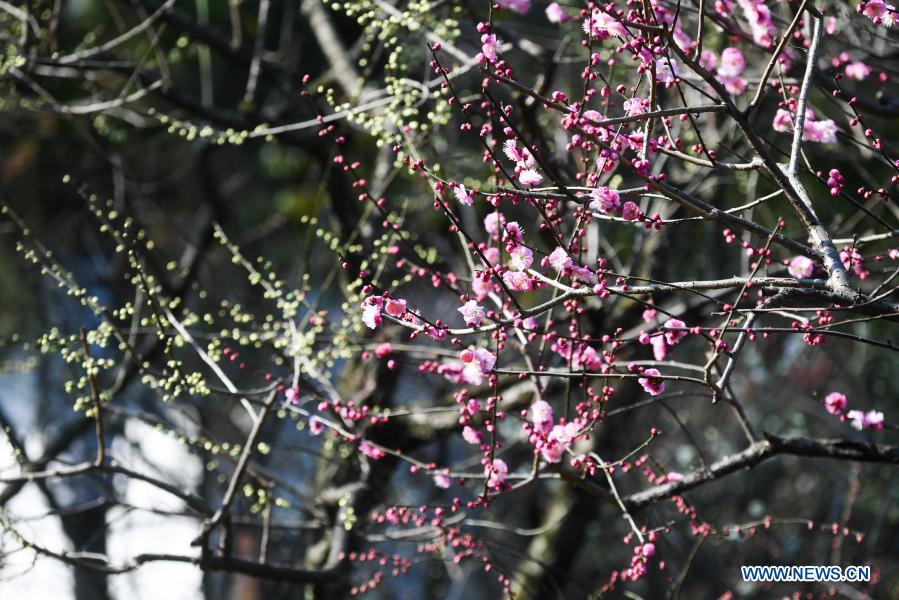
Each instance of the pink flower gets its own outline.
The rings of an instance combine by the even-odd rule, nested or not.
[[[493,63],[497,60],[497,56],[496,52],[497,46],[500,42],[495,34],[486,34],[486,33],[481,36],[482,50],[482,55],[488,62]]]
[[[532,282],[530,277],[525,272],[519,271],[507,271],[503,273],[502,278],[507,288],[513,291],[530,291],[532,288]]]
[[[385,342],[378,345],[375,350],[375,357],[382,358],[392,353],[392,346],[389,342]]]
[[[285,398],[289,403],[293,404],[297,404],[299,399],[299,391],[296,387],[292,387],[285,390]]]
[[[800,279],[809,278],[813,274],[814,268],[814,261],[813,261],[807,257],[799,255],[794,257],[790,262],[788,266],[788,273],[795,278]]]
[[[602,40],[615,36],[624,39],[627,35],[627,31],[623,25],[615,18],[599,10],[593,10],[591,15],[586,18],[583,24],[583,28],[586,34],[594,38]]]
[[[460,203],[469,206],[473,205],[473,198],[464,185],[460,184],[458,186],[454,187],[453,191],[456,198]]]
[[[474,300],[468,300],[461,308],[457,309],[462,315],[467,325],[475,327],[479,327],[486,313],[483,308]]]
[[[841,415],[847,406],[847,399],[845,395],[837,392],[832,392],[826,396],[824,401],[826,409],[828,412],[834,415]]]
[[[852,427],[858,430],[869,429],[873,429],[877,431],[882,431],[884,427],[884,416],[882,412],[872,410],[866,413],[856,410],[852,410],[847,413],[847,417],[850,419]]]
[[[542,176],[534,169],[529,168],[522,171],[519,175],[519,182],[523,185],[531,187],[538,185],[542,180]]]
[[[659,361],[663,361],[667,359],[668,346],[666,342],[665,337],[661,335],[649,337],[648,342],[652,347],[655,360]]]
[[[666,478],[667,482],[672,483],[683,482],[684,478],[683,474],[675,471],[671,471],[666,474]]]
[[[882,25],[889,28],[893,25],[895,18],[894,14],[895,10],[894,6],[880,0],[868,0],[870,1],[860,3],[856,8],[877,25]]]
[[[566,21],[567,17],[560,5],[556,2],[552,2],[546,7],[545,12],[547,19],[552,23],[560,23]]]
[[[551,406],[546,401],[538,400],[531,405],[530,411],[530,419],[536,431],[543,434],[549,433],[553,426],[553,411]]]
[[[517,271],[525,271],[533,264],[533,252],[527,247],[522,245],[515,248],[510,252],[510,266]]]
[[[524,14],[528,12],[531,4],[531,0],[496,0],[496,5],[502,9],[510,9],[520,14]]]
[[[775,31],[770,11],[764,0],[737,0],[745,16],[749,23],[753,38],[756,43],[766,47],[772,44]]]
[[[676,345],[680,341],[687,335],[686,325],[683,321],[676,319],[668,319],[663,325],[664,328],[673,331],[666,331],[664,336],[668,344],[672,346]]]
[[[566,269],[568,269],[572,266],[573,262],[566,251],[561,247],[557,247],[548,257],[548,262],[557,272],[561,272]]]
[[[623,108],[625,111],[626,116],[640,115],[647,112],[648,100],[637,97],[626,100],[623,104]]]
[[[518,222],[514,221],[506,224],[505,227],[505,231],[507,239],[510,240],[516,244],[520,244],[523,240],[523,229]]]
[[[508,472],[508,465],[501,459],[494,459],[489,465],[485,466],[485,470],[484,472],[488,479],[487,483],[489,487],[496,490],[501,489],[503,483],[506,479]]]
[[[661,374],[660,371],[654,368],[648,368],[644,372],[645,377],[638,378],[638,382],[646,392],[653,396],[661,394],[665,388],[664,380],[655,378]]]
[[[718,74],[723,77],[730,78],[739,77],[745,71],[745,60],[740,50],[736,48],[730,47],[722,51],[720,64],[718,68]]]
[[[871,67],[860,61],[856,61],[846,65],[844,68],[844,72],[847,76],[858,80],[862,80],[869,76],[872,71]]]
[[[462,434],[463,439],[468,443],[472,445],[479,445],[481,441],[481,436],[480,432],[476,430],[469,426],[465,426],[463,429]]]
[[[717,57],[713,51],[706,49],[702,51],[700,58],[700,65],[704,68],[709,71],[714,71],[717,66]]]
[[[495,235],[505,226],[505,218],[500,212],[492,212],[485,217],[484,222],[484,227],[488,234]]]
[[[791,112],[783,109],[778,109],[773,120],[773,127],[775,131],[782,132],[789,132],[793,130],[793,117]]]
[[[474,359],[481,373],[487,374],[493,370],[496,362],[496,355],[483,348],[480,348],[474,351]]]
[[[515,162],[520,162],[524,160],[524,157],[517,148],[516,140],[510,139],[504,142],[503,147],[503,151],[509,159]]]
[[[829,119],[820,121],[810,121],[806,120],[803,133],[803,140],[821,143],[835,143],[837,139],[836,135],[837,127],[834,121]]]
[[[680,74],[678,65],[673,59],[665,57],[656,59],[656,76],[658,81],[664,84],[673,83]]]
[[[604,186],[600,186],[592,190],[591,195],[592,199],[589,206],[592,210],[606,214],[613,212],[617,212],[620,206],[620,194],[616,191]]]
[[[325,426],[323,421],[317,417],[314,416],[309,419],[308,424],[310,433],[315,436],[319,435],[323,431]]]
[[[388,299],[385,304],[384,309],[387,314],[397,318],[402,317],[406,312],[406,301],[401,299]]]
[[[652,557],[656,551],[656,546],[652,543],[645,543],[640,549],[641,554],[648,558]]]
[[[638,206],[632,201],[626,201],[622,209],[622,218],[628,221],[635,221],[639,219],[639,215],[640,211]]]
[[[435,485],[439,488],[446,489],[450,487],[451,482],[450,478],[447,474],[443,473],[437,473],[432,476]]]
[[[385,455],[384,451],[367,441],[362,441],[359,446],[359,450],[368,457],[373,460],[377,460],[381,458]]]
[[[366,302],[363,306],[362,322],[371,329],[376,329],[382,322],[381,309],[378,305],[368,304]]]

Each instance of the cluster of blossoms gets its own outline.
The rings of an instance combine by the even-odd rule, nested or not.
[[[663,325],[664,333],[660,333],[652,335],[645,331],[640,334],[639,339],[640,343],[644,345],[649,345],[652,347],[655,360],[659,361],[663,361],[667,359],[669,348],[678,344],[688,333],[686,324],[682,320],[672,318],[666,321]]]
[[[803,131],[802,140],[821,143],[835,143],[837,140],[836,135],[837,131],[837,127],[833,120],[828,119],[824,120],[816,120],[816,116],[813,110],[806,109],[803,124]],[[774,117],[773,126],[774,130],[780,132],[793,132],[795,124],[795,112],[783,109],[779,109]]]
[[[881,0],[860,1],[856,8],[857,12],[864,15],[877,25],[881,25],[887,27],[892,27],[895,21],[896,13],[896,7]]]
[[[826,410],[830,413],[841,418],[841,420],[849,420],[853,428],[860,430],[869,429],[881,432],[884,428],[884,416],[883,412],[874,410],[868,411],[852,410],[845,412],[848,404],[847,398],[844,394],[837,392],[831,392],[825,397],[824,402]]]
[[[583,423],[578,419],[567,422],[555,423],[552,408],[548,403],[542,400],[538,400],[531,405],[530,412],[530,423],[525,425],[525,431],[529,433],[529,441],[535,447],[535,452],[539,452],[544,460],[550,463],[559,463],[566,450],[570,450],[585,428]]]

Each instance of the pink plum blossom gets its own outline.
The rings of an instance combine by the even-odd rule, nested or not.
[[[502,485],[505,481],[508,473],[508,467],[504,460],[496,458],[485,468],[484,474],[488,477],[487,483],[490,488],[496,490],[501,489]]]
[[[503,281],[508,288],[513,291],[530,291],[533,287],[531,278],[527,273],[520,271],[505,271],[502,276]]]
[[[469,206],[473,205],[473,198],[464,185],[460,184],[455,187],[453,191],[456,198],[460,203]]]
[[[681,320],[672,318],[668,320],[663,324],[663,328],[668,329],[664,335],[666,342],[671,346],[675,345],[687,335],[686,324]]]
[[[523,185],[531,187],[538,185],[542,180],[542,176],[538,173],[536,169],[525,169],[520,173],[518,178],[520,183]]]
[[[845,395],[837,392],[831,392],[824,399],[826,410],[833,415],[839,415],[843,413],[847,405],[847,399]]]
[[[547,19],[552,23],[560,23],[567,20],[567,16],[557,2],[552,2],[546,7],[545,12]]]
[[[571,267],[573,262],[567,252],[562,247],[558,247],[549,255],[548,260],[549,264],[558,272],[560,272]]]
[[[659,370],[654,368],[650,368],[643,371],[644,377],[638,378],[638,382],[646,392],[653,396],[661,394],[665,388],[665,384],[664,380],[656,378],[661,374]]]
[[[359,446],[359,450],[365,455],[373,460],[377,460],[385,456],[385,452],[381,449],[367,441],[362,441]]]
[[[792,258],[788,266],[788,273],[795,278],[800,279],[809,278],[813,274],[815,264],[811,259],[805,256],[799,255]]]
[[[591,195],[592,199],[589,205],[592,210],[606,214],[613,212],[617,212],[620,206],[620,194],[616,191],[604,186],[600,186],[592,190]]]
[[[881,0],[870,0],[866,2],[860,2],[856,9],[878,25],[882,25],[886,27],[891,27],[895,20],[895,7]]]
[[[475,327],[479,327],[486,313],[483,308],[474,300],[470,300],[458,309],[467,325]]]
[[[545,434],[549,432],[553,426],[553,411],[551,406],[545,400],[537,400],[531,405],[530,412],[530,419],[534,427],[535,431]]]
[[[602,11],[598,10],[593,10],[591,14],[584,20],[583,27],[585,33],[593,38],[603,40],[613,36],[623,39],[627,36],[627,30],[618,20]]]
[[[403,316],[406,312],[406,301],[402,299],[389,299],[385,302],[384,309],[388,315],[398,318]]]
[[[527,246],[519,245],[510,252],[510,266],[517,271],[525,271],[533,264],[533,252]]]
[[[463,439],[468,443],[472,445],[479,445],[481,441],[481,433],[468,425],[463,428],[462,435]]]
[[[622,208],[622,218],[627,221],[636,221],[639,217],[640,212],[639,208],[635,203],[631,201],[627,201]]]

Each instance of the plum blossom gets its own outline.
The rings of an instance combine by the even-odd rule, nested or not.
[[[604,186],[600,186],[592,190],[591,195],[592,199],[589,206],[592,210],[606,214],[613,212],[617,212],[620,206],[620,194],[616,191]]]
[[[484,472],[488,479],[487,483],[489,487],[496,490],[501,489],[502,485],[505,481],[508,473],[508,465],[501,459],[493,459],[491,463],[486,466]]]
[[[362,322],[371,329],[375,329],[381,324],[382,320],[381,309],[383,305],[383,298],[379,296],[369,296],[363,301],[362,308],[363,306]]]
[[[740,6],[746,19],[749,23],[753,38],[756,43],[766,47],[772,44],[774,36],[775,30],[770,11],[764,0],[737,0]]]
[[[460,203],[469,206],[473,205],[473,198],[464,185],[460,184],[455,187],[453,191],[456,198]]]
[[[627,100],[623,103],[623,108],[625,112],[626,116],[634,116],[643,114],[647,112],[648,100],[641,98],[634,97]]]
[[[530,291],[533,287],[531,279],[525,272],[519,271],[505,271],[502,276],[503,281],[508,288],[513,291]]]
[[[435,473],[433,477],[434,484],[439,488],[446,489],[450,487],[451,482],[450,478],[447,474],[443,473]]]
[[[509,9],[520,14],[526,14],[530,8],[531,4],[531,0],[496,0],[496,5],[502,9]]]
[[[627,36],[627,31],[623,25],[615,18],[599,10],[593,10],[591,15],[586,18],[583,24],[583,28],[585,33],[596,39],[603,40],[613,36],[623,39]]]
[[[462,433],[463,440],[472,445],[479,445],[481,441],[481,433],[473,428],[469,426],[464,426]]]
[[[536,169],[524,169],[519,175],[519,182],[523,185],[531,187],[538,185],[542,180],[542,176],[538,173]]]
[[[392,353],[393,349],[392,344],[388,342],[386,342],[378,345],[375,349],[375,356],[378,358],[383,358],[387,356]]]
[[[702,67],[709,71],[713,71],[716,69],[718,60],[716,55],[712,50],[704,49],[701,54],[699,62]]]
[[[684,476],[682,473],[675,471],[671,471],[666,474],[666,481],[670,483],[676,483],[684,481]]]
[[[468,326],[479,327],[485,316],[485,310],[474,300],[470,300],[457,310],[462,314],[464,320]]]
[[[485,33],[480,37],[482,45],[481,53],[484,59],[491,63],[497,62],[497,46],[501,43],[495,34],[489,33],[491,34]]]
[[[745,60],[741,51],[737,48],[729,47],[723,50],[721,56],[721,60],[717,70],[720,76],[728,78],[741,76],[745,69]]]
[[[878,25],[882,25],[886,27],[892,27],[895,20],[895,14],[896,10],[894,6],[881,0],[870,0],[866,2],[860,2],[857,7],[857,11],[863,14],[873,22]]]
[[[841,415],[844,411],[847,405],[847,400],[846,396],[838,392],[831,392],[824,399],[825,406],[828,412],[834,415]]]
[[[530,412],[530,418],[531,422],[534,426],[534,430],[543,434],[549,433],[553,426],[553,411],[551,406],[545,400],[537,400],[531,405]]]
[[[803,128],[803,140],[821,143],[832,143],[836,142],[836,134],[837,128],[835,123],[831,120],[816,120],[814,114],[811,110],[807,110]],[[793,131],[794,121],[793,123],[794,116],[792,112],[780,108],[775,115],[773,122],[773,127],[775,131],[784,132],[789,132]]]
[[[671,346],[675,345],[687,335],[686,324],[681,320],[672,318],[668,320],[663,324],[663,328],[668,329],[664,335],[666,342]]]
[[[665,388],[665,384],[664,380],[656,378],[661,374],[659,370],[654,368],[648,368],[643,373],[645,377],[638,378],[638,382],[646,392],[653,396],[661,394]]]
[[[668,349],[668,345],[663,335],[655,336],[649,337],[648,342],[651,346],[653,350],[653,354],[656,361],[663,361],[667,359]]]
[[[506,234],[506,239],[514,244],[520,244],[523,240],[524,230],[517,221],[513,221],[506,224],[504,229]]]
[[[658,81],[664,84],[670,84],[674,82],[676,78],[680,76],[679,68],[675,60],[671,58],[664,57],[660,58],[657,58],[655,63],[656,67],[656,77]]]
[[[869,76],[872,71],[871,67],[860,61],[855,61],[844,66],[844,72],[847,76],[857,80],[862,80]]]
[[[402,317],[406,312],[406,301],[402,299],[389,299],[385,302],[384,311],[389,315],[398,318]]]
[[[561,247],[557,247],[548,257],[548,262],[557,272],[561,272],[566,269],[568,269],[572,266],[573,262],[567,252]]]
[[[377,460],[385,456],[385,452],[381,449],[367,441],[362,441],[359,446],[359,450],[365,455],[373,460]]]
[[[313,415],[308,422],[309,430],[312,435],[317,436],[323,431],[325,426],[323,421],[319,418]]]
[[[802,279],[811,277],[814,271],[814,261],[805,256],[799,255],[792,258],[788,266],[788,273],[795,278]]]
[[[567,16],[557,2],[552,2],[546,7],[545,12],[547,19],[552,23],[561,23],[567,20]]]
[[[639,215],[640,211],[638,206],[632,201],[626,201],[622,209],[622,218],[628,221],[635,221],[639,219]]]
[[[851,422],[852,427],[858,430],[871,429],[878,431],[882,431],[884,427],[884,416],[882,412],[873,410],[866,413],[858,410],[852,410],[847,413],[847,416]]]
[[[504,216],[498,212],[492,212],[486,216],[484,220],[484,227],[488,234],[493,235],[498,234],[500,230],[504,228],[505,222]]]
[[[510,251],[510,266],[517,271],[525,271],[533,264],[533,253],[527,246],[520,245]]]

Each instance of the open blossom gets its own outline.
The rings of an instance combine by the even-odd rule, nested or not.
[[[866,413],[858,410],[852,410],[847,413],[847,417],[850,419],[852,427],[858,430],[871,429],[878,431],[882,431],[884,427],[884,416],[882,412],[873,410]]]
[[[557,247],[548,257],[549,264],[558,272],[560,272],[571,267],[573,262],[567,252],[561,247]]]
[[[544,434],[549,433],[553,426],[553,411],[551,406],[545,400],[537,400],[531,405],[530,412],[530,418],[531,422],[534,426],[535,431]]]
[[[538,185],[542,180],[542,176],[534,169],[524,169],[519,175],[519,182],[523,185],[532,187]]]
[[[712,50],[704,49],[701,54],[699,62],[702,67],[709,71],[713,71],[716,69],[718,60],[716,55]]]
[[[896,10],[894,6],[881,0],[870,0],[866,2],[860,2],[856,9],[876,24],[891,28],[895,20],[895,14]]]
[[[600,186],[592,190],[591,195],[592,199],[589,206],[592,210],[606,214],[613,212],[617,212],[620,206],[620,194],[616,191],[604,186]]]
[[[457,200],[462,204],[469,206],[473,205],[473,198],[464,185],[460,184],[454,188],[454,194]]]
[[[533,264],[533,253],[527,246],[519,245],[510,252],[510,266],[517,271],[525,271]]]
[[[656,59],[656,76],[658,81],[664,84],[673,83],[680,74],[679,68],[676,62],[673,58],[663,57]]]
[[[397,318],[402,317],[406,312],[406,301],[402,299],[388,299],[385,303],[384,308],[385,312],[390,315]]]
[[[831,120],[815,120],[815,115],[811,110],[807,110],[803,128],[803,140],[821,143],[832,143],[836,142],[836,136],[837,128],[835,123]],[[773,127],[775,131],[784,132],[789,132],[793,131],[794,125],[794,117],[793,113],[784,109],[779,109],[775,115],[773,122]]]
[[[474,300],[470,300],[457,310],[462,314],[462,315],[467,325],[476,327],[480,325],[485,315],[484,309]]]
[[[847,399],[845,395],[837,392],[831,392],[825,397],[824,401],[826,409],[828,412],[834,415],[839,415],[843,413],[847,405]]]
[[[622,218],[627,221],[635,221],[639,219],[639,215],[640,211],[638,206],[632,201],[626,201],[622,209]]]
[[[756,43],[764,46],[768,46],[773,43],[775,30],[771,15],[770,9],[766,4],[765,0],[737,0],[740,6],[746,19],[749,23],[753,38]]]
[[[561,7],[557,2],[552,2],[545,8],[545,13],[548,20],[553,23],[560,23],[566,21],[567,17]]]
[[[665,388],[665,384],[664,380],[656,378],[661,374],[659,370],[654,368],[650,368],[643,371],[644,377],[638,378],[638,382],[646,392],[653,396],[661,394]]]
[[[788,271],[790,275],[798,279],[809,278],[813,274],[814,268],[814,261],[805,256],[799,255],[790,260],[788,267]]]
[[[502,9],[510,9],[520,14],[524,14],[527,13],[531,5],[531,0],[496,0],[496,5]]]
[[[737,77],[741,76],[745,69],[745,60],[741,51],[737,48],[729,47],[723,50],[721,56],[721,60],[717,70],[719,75],[726,78]]]
[[[508,465],[501,459],[495,459],[487,466],[485,466],[485,474],[488,478],[487,485],[493,489],[500,489],[508,474]]]
[[[359,446],[359,450],[368,457],[374,460],[377,460],[381,458],[385,455],[384,451],[367,441],[362,441]]]
[[[844,66],[844,72],[847,76],[858,80],[862,80],[869,76],[872,71],[871,67],[860,61],[855,61]]]
[[[497,47],[500,41],[495,34],[490,34],[486,33],[481,36],[482,47],[481,52],[482,56],[490,63],[494,63],[497,59],[497,52],[496,54]]]
[[[686,325],[682,320],[672,318],[666,321],[663,325],[664,328],[670,330],[665,332],[664,336],[667,343],[672,346],[676,345],[680,341],[687,335]]]
[[[653,355],[656,361],[663,361],[667,359],[668,351],[668,345],[664,336],[660,335],[649,337],[647,334],[648,342],[653,350]]]
[[[624,39],[627,35],[627,31],[623,25],[615,18],[599,10],[593,10],[591,14],[584,21],[583,26],[584,32],[594,38],[602,40],[615,36]]]
[[[383,305],[383,298],[379,296],[369,296],[364,300],[362,305],[363,307],[362,322],[371,329],[375,329],[381,324],[382,320],[381,309]]]
[[[500,230],[504,228],[505,222],[504,216],[498,212],[491,212],[484,218],[484,227],[488,234],[493,235],[498,234]]]
[[[451,483],[450,477],[444,473],[437,473],[433,475],[433,480],[435,485],[440,488],[445,489],[449,488]]]
[[[623,104],[623,108],[625,112],[626,116],[631,116],[643,114],[647,112],[648,101],[645,99],[635,97],[627,100]]]
[[[513,291],[529,291],[533,288],[530,276],[526,273],[522,271],[505,271],[502,276],[503,281],[508,288]]]
[[[469,426],[465,426],[463,429],[462,434],[463,439],[468,443],[474,445],[479,445],[481,441],[481,436],[480,432]]]

